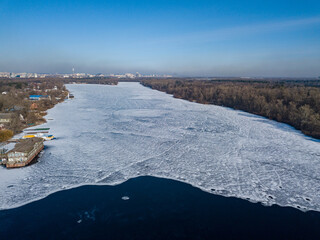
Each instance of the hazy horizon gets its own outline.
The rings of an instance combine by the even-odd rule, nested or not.
[[[241,1],[232,0],[224,1],[179,1],[158,0],[154,1],[133,1],[125,0],[113,1],[92,0],[46,1],[34,0],[30,1],[10,0],[0,0],[0,47],[0,72],[72,73],[72,66],[77,72],[110,74],[115,73],[139,72],[145,74],[168,74],[176,76],[207,77],[320,77],[320,2],[314,0],[301,2],[284,0],[261,2],[251,0]]]

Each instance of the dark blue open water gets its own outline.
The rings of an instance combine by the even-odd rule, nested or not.
[[[128,181],[118,186],[84,186],[55,193],[43,199],[15,209],[0,211],[0,239],[137,239],[320,239],[320,212],[309,212],[305,213],[294,208],[277,206],[267,207],[236,198],[228,198],[207,193],[202,191],[187,184],[171,180],[152,177],[139,177]],[[123,196],[128,196],[130,200],[122,200]]]

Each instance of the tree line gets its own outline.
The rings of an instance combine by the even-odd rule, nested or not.
[[[142,81],[143,85],[171,94],[175,97],[206,104],[213,104],[233,108],[266,117],[270,119],[289,124],[309,136],[320,139],[320,92],[319,83],[305,84],[298,82],[268,81],[264,82],[236,81],[211,81],[189,80],[146,80]]]

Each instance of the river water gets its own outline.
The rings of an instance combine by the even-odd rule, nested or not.
[[[129,180],[119,185],[113,186],[85,186],[57,192],[45,198],[17,208],[0,211],[0,239],[20,240],[67,239],[129,239],[147,239],[209,239],[253,239],[266,240],[301,239],[316,240],[320,239],[320,213],[311,211],[305,212],[289,207],[280,207],[275,205],[271,207],[265,207],[258,203],[252,203],[248,201],[230,197],[224,197],[208,193],[184,183],[168,179],[151,177],[137,177]]]

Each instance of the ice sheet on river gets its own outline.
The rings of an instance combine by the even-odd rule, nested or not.
[[[75,99],[64,102],[49,111],[47,118],[51,120],[45,126],[51,128],[51,132],[57,139],[46,143],[45,152],[38,163],[25,168],[10,170],[0,168],[0,209],[14,207],[44,197],[52,192],[85,184],[116,184],[140,175],[151,175],[175,179],[189,183],[208,191],[226,196],[234,196],[270,204],[287,205],[320,211],[320,142],[304,136],[287,125],[274,122],[261,117],[213,105],[203,105],[172,98],[170,95],[143,87],[137,83],[121,83],[117,86],[81,85],[68,85],[68,89],[75,95]]]

